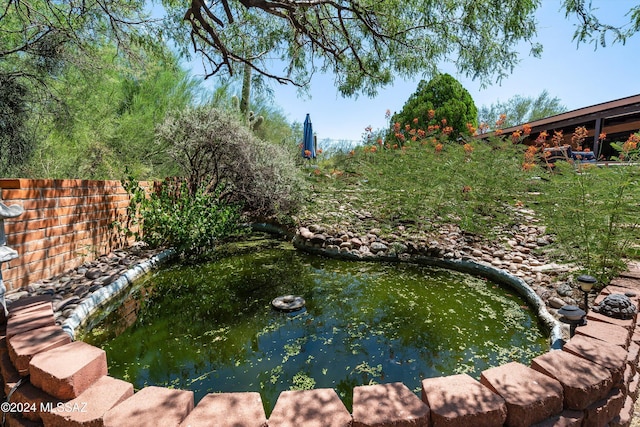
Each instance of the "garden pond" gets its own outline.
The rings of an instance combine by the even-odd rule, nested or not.
[[[534,313],[514,291],[476,277],[453,271],[404,263],[358,262],[331,259],[296,251],[289,242],[256,236],[253,240],[223,246],[212,261],[196,265],[173,264],[145,275],[126,294],[114,300],[89,322],[79,338],[107,351],[110,375],[133,383],[136,388],[152,385],[194,390],[196,403],[209,392],[259,391],[268,415],[280,392],[289,389],[334,388],[350,410],[353,386],[400,381],[419,394],[422,379],[465,372],[476,378],[485,369],[515,360],[527,364],[534,357],[549,350],[547,335]],[[306,307],[297,312],[285,313],[274,310],[270,302],[276,297],[289,294],[300,295],[306,300]]]

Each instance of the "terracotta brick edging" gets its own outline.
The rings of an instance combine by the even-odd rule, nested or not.
[[[195,406],[193,392],[159,387],[146,387],[134,393],[132,384],[107,376],[106,357],[102,350],[81,342],[71,342],[61,327],[41,324],[53,311],[51,301],[41,296],[22,299],[10,306],[11,316],[0,338],[0,368],[6,395],[14,388],[10,403],[2,406],[10,426],[218,426],[336,427],[393,426],[462,427],[493,426],[584,427],[629,426],[639,387],[638,359],[640,355],[640,331],[637,318],[622,322],[589,314],[589,324],[559,350],[553,350],[533,359],[529,366],[514,362],[483,371],[479,381],[465,374],[423,379],[421,399],[405,385],[400,383],[359,386],[354,389],[353,409],[350,414],[333,389],[322,389],[282,392],[269,418],[265,414],[259,394],[254,392],[208,394]],[[635,268],[621,274],[610,288],[640,294],[640,269]],[[30,382],[15,387],[25,375],[30,375]],[[606,329],[616,330],[611,334],[601,333]]]

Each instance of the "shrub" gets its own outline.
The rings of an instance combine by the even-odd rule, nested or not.
[[[456,80],[448,74],[440,74],[428,82],[422,80],[418,85],[416,92],[410,96],[400,112],[392,115],[390,137],[394,136],[403,127],[410,124],[417,129],[427,130],[431,126],[436,126],[452,129],[448,133],[450,139],[455,140],[461,135],[471,135],[470,128],[477,126],[477,109],[469,92]],[[402,127],[397,129],[398,124]]]
[[[237,234],[240,230],[240,211],[238,207],[224,203],[216,197],[215,193],[206,192],[203,187],[197,188],[193,194],[187,191],[186,184],[180,183],[165,182],[160,187],[143,205],[142,216],[142,229],[144,241],[153,247],[174,247],[179,253],[194,255],[200,255],[212,249],[218,240]]]
[[[214,195],[222,202],[239,206],[252,217],[270,217],[289,214],[295,211],[302,198],[302,179],[292,157],[283,147],[260,140],[245,126],[239,121],[235,114],[208,106],[204,106],[185,110],[167,118],[157,131],[157,141],[177,164],[186,180],[189,193],[193,195],[200,189],[205,193]]]
[[[640,160],[637,148],[640,138],[637,134],[631,136],[623,145],[612,144],[619,152],[618,160],[626,161],[615,167],[599,167],[588,163],[559,161],[545,180],[540,182],[540,200],[534,207],[548,226],[548,231],[556,235],[555,245],[563,260],[572,262],[584,272],[597,276],[601,283],[606,283],[626,266],[625,258],[633,254],[640,241],[640,220],[637,215],[640,192],[640,172],[635,163]]]
[[[131,179],[122,183],[130,195],[129,217],[126,225],[114,224],[128,235],[134,235],[136,240],[145,242],[151,247],[171,247],[177,250],[181,255],[194,256],[202,255],[211,250],[218,241],[240,233],[240,209],[236,206],[222,202],[215,193],[206,192],[203,187],[196,188],[194,194],[189,191],[185,182],[177,180],[164,182],[156,186],[156,191],[147,195],[135,180]]]

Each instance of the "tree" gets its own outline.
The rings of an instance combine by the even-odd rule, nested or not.
[[[537,98],[516,95],[505,102],[498,102],[488,106],[483,106],[479,109],[478,116],[478,123],[484,123],[489,126],[489,129],[493,129],[495,123],[501,115],[507,116],[502,121],[500,127],[505,128],[522,124],[548,117],[565,112],[566,108],[557,97],[551,98],[545,89]]]
[[[624,44],[628,38],[632,36],[640,30],[640,4],[631,7],[625,16],[629,16],[629,21],[622,25],[614,25],[600,21],[596,12],[598,8],[592,6],[592,0],[564,0],[563,7],[567,18],[574,16],[578,18],[579,23],[577,26],[573,39],[580,43],[588,42],[593,43],[596,48],[599,45],[606,48],[608,33],[613,35],[613,43],[620,42]]]
[[[39,78],[28,69],[17,65],[23,61],[50,69],[66,54],[81,52],[74,59],[90,58],[92,40],[110,40],[117,43],[121,52],[132,53],[131,46],[163,44],[170,36],[175,46],[184,53],[192,51],[201,56],[210,74],[240,74],[245,65],[250,66],[255,74],[274,79],[279,82],[305,86],[314,72],[325,71],[335,74],[337,88],[346,96],[362,93],[372,95],[381,87],[392,82],[395,77],[407,77],[420,73],[433,76],[442,60],[454,62],[461,73],[480,80],[484,84],[507,75],[518,61],[523,42],[528,43],[534,56],[540,54],[541,48],[534,40],[536,27],[534,15],[540,0],[444,0],[438,1],[406,0],[209,0],[161,0],[167,19],[149,19],[145,0],[30,0],[4,0],[0,5],[0,70],[4,69],[8,58],[13,58],[12,71]],[[599,41],[603,46],[606,34],[613,33],[616,41],[623,42],[640,29],[640,5],[632,6],[629,12],[629,23],[618,26],[601,23],[590,3],[585,0],[564,0],[563,7],[568,17],[578,17],[580,24],[575,36],[578,41]]]
[[[314,71],[325,71],[334,73],[339,91],[346,96],[362,93],[373,96],[379,87],[389,84],[396,77],[425,73],[433,75],[437,70],[437,64],[444,60],[454,61],[461,72],[486,83],[494,77],[501,78],[507,75],[517,62],[522,40],[529,43],[533,54],[540,53],[540,46],[532,41],[535,34],[534,12],[538,4],[537,0],[504,0],[499,5],[489,0],[466,1],[456,0],[429,2],[414,0],[359,1],[309,0],[285,1],[257,0],[219,0],[208,3],[198,0],[192,0],[186,13],[176,1],[164,0],[175,24],[183,19],[189,23],[189,34],[182,33],[182,39],[191,41],[193,50],[205,57],[210,66],[208,75],[224,72],[231,74],[242,72],[244,65],[249,65],[257,73],[281,82],[304,86]],[[283,66],[281,71],[271,71],[275,61]]]
[[[25,77],[37,78],[35,71],[43,70],[52,71],[61,61],[72,59],[79,61],[91,54],[93,45],[109,40],[117,43],[120,49],[132,55],[131,47],[142,45],[158,45],[158,21],[150,19],[145,11],[145,0],[130,0],[125,2],[117,0],[67,0],[63,1],[43,0],[20,1],[16,0],[4,0],[0,6],[0,63],[5,73],[10,71]],[[30,64],[29,70],[22,70],[8,67],[19,63]],[[81,55],[70,55],[74,51],[80,51]]]
[[[44,115],[63,105],[62,99],[65,94],[56,92],[57,80],[63,72],[71,66],[79,70],[94,73],[101,64],[95,55],[100,55],[100,47],[112,42],[118,46],[118,55],[134,59],[137,46],[146,46],[148,50],[163,46],[152,23],[144,13],[145,0],[132,0],[125,2],[114,0],[67,0],[63,1],[43,0],[2,0],[0,6],[0,107],[3,117],[12,117],[9,121],[2,119],[4,125],[12,127],[10,132],[2,131],[0,146],[0,174],[10,173],[6,167],[9,163],[13,169],[26,165],[36,146],[35,121],[46,119]]]
[[[416,91],[409,98],[399,113],[394,114],[391,118],[392,127],[399,128],[409,125],[417,129],[427,130],[429,126],[435,124],[439,126],[452,128],[449,134],[451,139],[455,139],[461,134],[470,135],[468,123],[475,127],[477,123],[477,109],[469,92],[454,78],[448,74],[440,74],[428,82],[424,80],[420,81]]]
[[[20,171],[27,176],[41,176],[67,178],[109,179],[119,179],[130,173],[139,179],[160,178],[176,172],[167,161],[167,156],[154,144],[155,127],[161,123],[169,112],[182,109],[197,102],[198,84],[179,67],[177,58],[156,57],[147,52],[145,64],[133,64],[118,56],[115,46],[94,46],[94,72],[87,73],[72,66],[65,66],[48,86],[57,99],[56,103],[39,105],[37,110],[40,117],[36,127],[32,120],[28,125],[35,128],[40,136],[34,149],[32,158]]]
[[[27,95],[27,89],[15,76],[0,74],[0,176],[5,176],[10,172],[26,162],[33,148],[33,139],[29,138],[26,123],[28,119],[28,113],[25,99]]]

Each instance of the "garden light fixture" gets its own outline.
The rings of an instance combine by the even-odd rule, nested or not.
[[[582,326],[586,324],[586,312],[577,306],[573,305],[565,305],[558,310],[558,314],[562,315],[561,321],[570,325],[570,337],[574,337],[576,326]]]
[[[591,290],[597,281],[595,277],[588,275],[581,275],[576,278],[584,295],[584,305],[586,313],[589,309],[588,304],[588,295]]]

